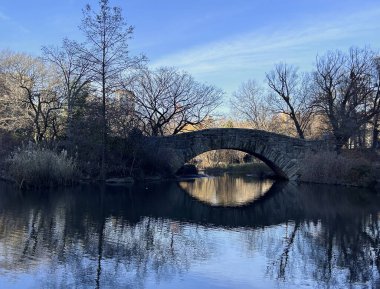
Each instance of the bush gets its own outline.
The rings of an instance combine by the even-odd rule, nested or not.
[[[339,155],[334,152],[320,152],[320,153],[312,155],[311,154],[306,156],[301,169],[301,174],[300,181],[331,184],[339,184],[361,186],[370,186],[374,179],[373,169],[370,162],[362,158],[351,158],[341,155]]]
[[[29,146],[15,151],[8,160],[8,170],[10,175],[21,188],[32,187],[42,187],[73,184],[76,179],[77,171],[74,159],[68,156],[66,151],[62,149],[61,153],[57,153],[51,150],[34,146]]]
[[[198,173],[198,171],[195,165],[193,164],[186,164],[180,168],[177,172],[177,175],[181,176],[192,175],[197,175]]]
[[[146,145],[143,149],[138,156],[141,164],[141,169],[143,173],[148,175],[171,176],[177,172],[172,170],[175,168],[180,168],[183,164],[183,160],[179,159],[176,153],[170,148],[161,148],[158,150],[150,145]]]

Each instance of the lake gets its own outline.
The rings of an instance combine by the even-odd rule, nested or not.
[[[139,184],[127,187],[84,185],[71,188],[29,192],[22,192],[7,184],[0,183],[0,288],[227,288],[380,288],[380,196],[364,189],[336,186],[301,184],[268,180],[259,180],[246,176],[224,176],[189,180]]]

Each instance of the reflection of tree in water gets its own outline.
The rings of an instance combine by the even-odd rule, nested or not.
[[[380,238],[379,233],[379,219],[375,220],[373,214],[368,217],[341,221],[339,226],[335,224],[328,224],[323,225],[314,238],[306,229],[303,233],[305,240],[309,242],[311,249],[309,255],[315,262],[318,269],[314,273],[314,278],[322,282],[326,282],[338,283],[336,271],[346,271],[342,274],[348,283],[365,283],[376,284],[379,280],[380,267],[379,266],[379,242]]]
[[[78,273],[73,279],[81,286],[93,284],[95,279],[97,285],[102,288],[114,288],[128,285],[132,288],[143,288],[144,282],[149,274],[154,273],[157,280],[168,278],[186,271],[194,260],[206,258],[209,251],[203,236],[199,236],[195,229],[185,233],[178,224],[169,221],[146,217],[133,226],[122,220],[116,220],[111,218],[106,220],[103,233],[90,236],[90,240],[86,240],[86,244],[70,243],[70,247],[65,249],[70,255],[62,260],[63,268],[56,268],[60,270],[64,270],[65,274],[53,274],[63,276]],[[88,256],[84,263],[82,258],[77,256]],[[99,255],[102,259],[97,259]]]
[[[275,184],[265,196],[247,206],[234,208],[209,206],[189,196],[174,184],[147,185],[141,188],[123,189],[109,188],[105,191],[90,187],[80,188],[64,192],[18,195],[12,190],[2,190],[0,208],[0,272],[28,272],[35,275],[41,288],[58,288],[109,287],[142,288],[151,276],[162,282],[176,275],[185,273],[194,262],[206,260],[212,256],[225,254],[213,242],[207,228],[211,226],[222,228],[234,228],[242,238],[241,248],[247,253],[258,252],[265,254],[268,260],[267,276],[283,282],[305,280],[314,286],[316,280],[320,287],[344,286],[348,283],[365,283],[373,288],[379,287],[379,262],[380,226],[379,213],[380,196],[358,191],[333,187],[284,184]]]
[[[298,195],[291,201],[295,209],[304,208],[303,216],[263,230],[247,231],[244,238],[248,251],[264,251],[269,260],[267,271],[267,275],[282,282],[305,280],[305,282],[317,282],[320,287],[344,288],[348,284],[361,284],[367,288],[380,288],[380,232],[379,197],[370,193],[361,195],[354,191],[345,193],[338,190],[341,188],[328,187],[328,191],[320,191],[324,186],[311,187],[304,191],[302,187],[297,189],[293,187],[288,193]]]
[[[275,181],[267,179],[265,180],[261,180],[249,177],[233,177],[226,174],[216,178],[200,178],[189,181],[182,181],[179,183],[180,187],[186,191],[192,196],[201,201],[216,206],[234,206],[245,205],[248,203],[258,199],[268,192]]]
[[[56,199],[52,208],[47,206],[48,200],[44,200],[40,203],[29,204],[25,207],[21,204],[20,209],[15,202],[12,210],[0,213],[0,247],[4,248],[0,265],[2,270],[13,271],[38,271],[41,265],[45,270],[49,267],[49,272],[40,272],[39,280],[41,288],[81,288],[85,287],[110,288],[120,287],[135,288],[143,288],[144,282],[148,275],[154,273],[157,281],[185,272],[195,260],[204,260],[212,252],[211,241],[199,231],[197,226],[184,226],[180,223],[161,218],[141,217],[138,221],[133,223],[121,216],[113,216],[107,208],[99,207],[94,216],[94,211],[78,211],[82,204],[70,203],[76,199],[69,195],[69,198]],[[56,278],[47,278],[47,273]]]

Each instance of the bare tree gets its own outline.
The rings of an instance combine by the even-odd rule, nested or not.
[[[62,107],[62,95],[56,77],[51,69],[47,66],[41,60],[25,54],[15,53],[11,53],[2,59],[2,75],[8,84],[10,89],[4,97],[12,115],[8,115],[11,119],[15,117],[15,121],[19,123],[23,118],[27,118],[33,123],[34,133],[34,140],[38,143],[47,138],[47,132],[51,133],[50,138],[56,137],[56,132],[54,129],[54,122],[57,117],[57,113]],[[19,111],[24,109],[24,112]],[[19,120],[16,118],[22,118]]]
[[[374,52],[366,48],[362,49],[358,48],[351,48],[347,54],[340,51],[331,51],[320,57],[317,57],[316,68],[314,75],[315,88],[314,95],[314,103],[319,108],[319,112],[326,116],[335,139],[337,151],[341,149],[356,132],[378,114],[380,109],[380,95],[374,68]]]
[[[204,122],[221,103],[223,92],[213,86],[202,84],[196,81],[188,74],[184,72],[180,72],[173,68],[161,68],[154,71],[146,69],[142,70],[135,78],[131,85],[130,90],[134,92],[134,97],[136,114],[140,121],[143,131],[149,135],[157,135],[176,134],[185,130],[189,126],[195,126]]]
[[[249,80],[249,81],[242,83],[239,89],[234,92],[230,102],[232,107],[233,112],[241,118],[249,122],[251,126],[257,129],[271,130],[270,122],[271,124],[272,113],[264,96],[263,89],[253,80]]]
[[[134,96],[132,92],[127,90],[121,90],[116,92],[114,97],[109,101],[108,113],[109,117],[109,124],[110,134],[118,136],[126,140],[133,129],[138,127],[138,121],[135,114],[134,103]]]
[[[1,96],[5,95],[9,93],[9,87],[7,87],[5,74],[4,74],[2,65],[3,59],[1,54],[0,56],[0,94]]]
[[[376,105],[376,100],[377,102],[380,97],[380,58],[378,55],[374,60],[374,95],[372,99],[373,103],[373,105]],[[372,125],[372,148],[379,148],[380,146],[379,138],[380,132],[379,134],[380,128],[380,108],[374,115],[370,122]]]
[[[0,124],[0,128],[6,131],[17,133],[23,133],[28,132],[33,129],[30,125],[30,118],[27,112],[27,106],[21,103],[23,99],[20,87],[14,82],[9,73],[10,69],[11,61],[15,56],[13,52],[7,51],[1,51],[0,56]]]
[[[309,126],[312,114],[312,107],[310,104],[311,97],[310,99],[307,91],[307,87],[309,84],[309,77],[305,74],[300,76],[296,67],[282,63],[275,65],[273,70],[266,74],[267,83],[270,89],[272,89],[271,100],[270,104],[274,112],[278,113],[282,113],[290,117],[294,124],[298,135],[301,139],[305,139],[305,131]]]
[[[66,134],[69,140],[71,137],[73,114],[73,109],[78,98],[91,83],[91,78],[89,74],[89,62],[83,57],[81,57],[79,46],[76,42],[64,39],[61,47],[43,47],[42,50],[44,55],[44,59],[53,64],[53,66],[57,69],[60,80],[62,83],[64,96],[67,107],[67,113]]]
[[[105,179],[106,152],[107,130],[107,119],[106,110],[107,100],[110,95],[120,88],[120,81],[122,74],[132,67],[141,63],[144,58],[130,57],[128,47],[128,42],[133,32],[133,27],[127,25],[122,15],[121,7],[109,7],[109,0],[99,0],[100,11],[96,12],[88,4],[83,11],[83,19],[80,28],[86,36],[86,42],[81,52],[89,66],[93,79],[96,83],[99,90],[99,94],[102,100],[102,154],[101,179]]]

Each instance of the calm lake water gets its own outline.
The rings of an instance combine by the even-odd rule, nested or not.
[[[5,184],[0,184],[0,288],[171,288],[175,289],[198,288],[380,288],[380,196],[366,190],[353,188],[259,181],[249,177],[235,177],[223,176],[191,181],[143,184],[130,187],[94,186],[79,186],[71,189],[34,192],[20,192]]]

